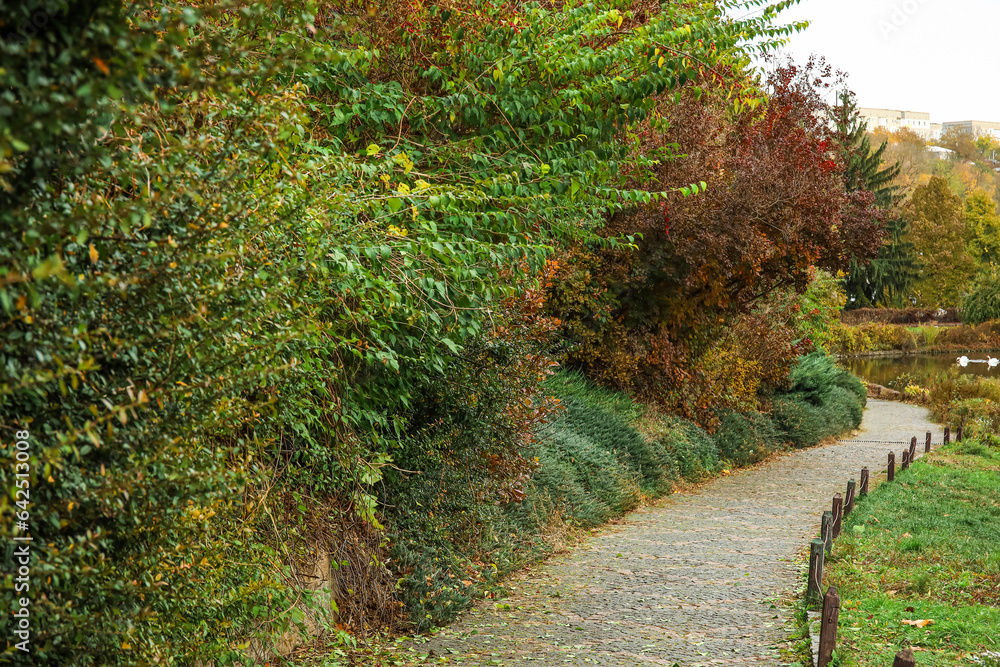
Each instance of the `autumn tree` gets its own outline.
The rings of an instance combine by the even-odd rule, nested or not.
[[[727,324],[761,311],[766,299],[784,290],[805,291],[814,265],[835,271],[846,268],[851,257],[873,257],[881,246],[884,232],[875,194],[865,189],[845,192],[844,173],[833,132],[826,122],[828,109],[821,96],[833,84],[834,72],[818,62],[805,67],[779,66],[767,79],[768,100],[761,108],[734,110],[723,94],[685,95],[680,104],[658,109],[666,123],[645,125],[636,133],[640,151],[656,155],[671,147],[685,156],[633,174],[636,184],[655,182],[666,188],[703,178],[708,186],[704,194],[641,207],[613,216],[607,228],[608,235],[634,237],[636,249],[580,250],[554,288],[552,302],[577,344],[570,359],[599,379],[616,386],[630,386],[658,401],[700,381],[697,359],[715,344]],[[774,342],[782,351],[768,356],[779,366],[794,357],[791,335]],[[688,397],[682,410],[698,400]],[[758,328],[766,338],[772,332]]]
[[[913,243],[921,265],[912,293],[916,305],[931,307],[957,306],[961,303],[968,282],[974,271],[974,262],[967,250],[967,235],[964,209],[960,198],[951,192],[945,179],[933,176],[928,184],[918,187],[904,209],[904,215],[910,226],[906,239]]]
[[[1000,140],[991,136],[983,135],[976,138],[975,143],[981,157],[990,160],[996,160],[998,152],[1000,154]]]
[[[1000,263],[1000,219],[997,214],[997,204],[984,190],[977,190],[969,195],[964,204],[965,212],[966,231],[969,239],[969,252],[981,270],[987,270],[994,265]]]
[[[962,160],[971,161],[978,159],[981,155],[974,136],[969,132],[956,127],[951,127],[943,132],[937,144],[955,152],[956,157]]]
[[[938,161],[927,149],[926,141],[910,128],[905,127],[891,133],[884,128],[876,128],[871,133],[872,141],[877,144],[887,141],[887,148],[883,155],[884,161],[888,164],[896,163],[900,165],[900,171],[895,182],[899,187],[902,193],[908,194],[918,185],[922,175],[928,175],[932,173],[935,165]]]

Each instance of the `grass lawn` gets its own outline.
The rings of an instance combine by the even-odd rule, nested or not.
[[[912,647],[919,665],[986,665],[1000,667],[1000,449],[969,441],[954,443],[918,460],[908,471],[897,473],[896,482],[879,485],[850,515],[826,565],[825,584],[837,586],[842,600],[837,665],[890,666],[898,649]],[[932,620],[922,628],[902,621]]]

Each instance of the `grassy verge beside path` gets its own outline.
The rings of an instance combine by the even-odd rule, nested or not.
[[[896,482],[879,486],[845,522],[844,531],[826,565],[826,584],[838,587],[842,601],[837,665],[890,666],[898,649],[912,647],[920,667],[954,665],[1000,665],[1000,492],[1000,448],[973,441],[954,443],[918,460],[909,470],[898,474]]]

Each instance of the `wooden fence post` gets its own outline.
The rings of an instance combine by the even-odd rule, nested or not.
[[[911,439],[908,461],[912,464],[915,461],[916,455],[917,439],[915,435]]]
[[[833,516],[831,511],[825,511],[822,516],[821,523],[821,537],[824,542],[826,553],[830,554],[832,550],[833,537],[832,532]]]
[[[914,655],[911,649],[903,649],[896,654],[893,664],[893,667],[915,667],[916,663]]]
[[[863,497],[867,495],[869,490],[869,475],[870,475],[868,467],[864,467],[861,471],[859,491],[859,496]]]
[[[810,544],[809,576],[807,586],[807,603],[811,604],[821,601],[823,596],[822,590],[823,574],[825,556],[824,551],[825,544],[823,540],[819,539],[813,539]]]
[[[824,597],[821,621],[819,651],[817,667],[827,667],[831,661],[833,652],[836,646],[837,630],[839,615],[840,599],[837,589],[831,586]]]
[[[832,515],[833,519],[832,528],[832,536],[835,540],[841,534],[841,530],[843,513],[843,495],[839,492],[834,495],[832,503]]]
[[[962,442],[963,438],[963,430],[964,424],[960,423],[957,429],[956,436],[956,442]]]
[[[904,449],[901,454],[901,463],[900,470],[906,470],[909,466],[909,451]]]
[[[894,452],[889,452],[888,457],[887,478],[890,483],[894,480],[895,470],[895,456]]]
[[[856,490],[856,483],[854,479],[850,479],[847,484],[847,490],[845,498],[844,511],[844,515],[846,516],[850,514],[854,507]]]
[[[943,443],[945,444],[949,444],[950,442],[950,429],[949,425],[944,427],[944,432]]]
[[[932,438],[932,432],[926,432],[925,445],[925,453],[931,452]]]

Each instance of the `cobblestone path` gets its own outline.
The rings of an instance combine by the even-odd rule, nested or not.
[[[678,493],[628,515],[621,523],[603,529],[570,552],[551,558],[511,582],[511,597],[485,602],[418,648],[452,664],[524,666],[542,664],[628,666],[637,665],[781,665],[781,649],[788,646],[792,621],[786,603],[803,582],[803,553],[818,530],[819,517],[834,495],[867,464],[874,473],[884,468],[888,449],[902,451],[904,445],[877,444],[868,441],[906,441],[916,435],[922,452],[925,431],[932,431],[935,445],[942,441],[942,428],[928,422],[925,409],[905,404],[870,400],[861,430],[852,441],[789,453],[757,467],[722,477],[689,492]]]

